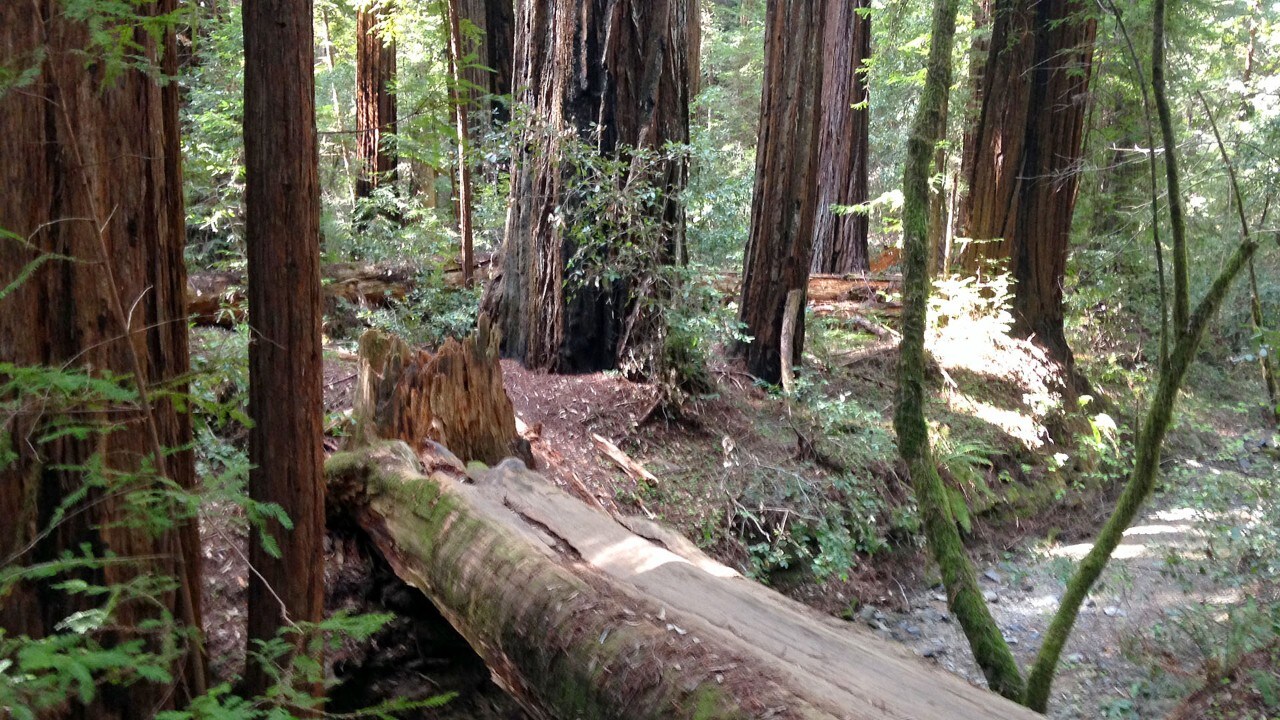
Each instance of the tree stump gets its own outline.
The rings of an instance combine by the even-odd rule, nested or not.
[[[483,317],[475,334],[459,342],[451,338],[436,352],[412,350],[401,338],[375,330],[366,331],[359,342],[359,378],[354,399],[355,445],[365,445],[380,439],[403,440],[419,453],[438,442],[464,462],[478,461],[491,466],[508,457],[517,457],[532,467],[533,461],[530,445],[517,432],[513,406],[504,389],[498,351],[500,339]]]

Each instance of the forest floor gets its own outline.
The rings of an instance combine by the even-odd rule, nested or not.
[[[896,469],[890,424],[894,356],[877,337],[861,337],[852,352],[845,336],[819,329],[812,334],[811,383],[792,399],[769,392],[726,364],[712,364],[713,390],[691,398],[677,416],[658,406],[658,389],[611,373],[559,377],[530,371],[504,360],[505,384],[541,472],[573,495],[624,513],[651,515],[675,527],[719,560],[824,612],[858,623],[977,684],[983,684],[963,638],[946,610],[937,577],[911,526],[910,494]],[[1188,394],[1186,416],[1167,444],[1165,486],[1129,534],[1081,616],[1064,656],[1051,704],[1053,718],[1162,718],[1210,677],[1256,675],[1249,664],[1266,662],[1238,631],[1252,602],[1279,602],[1274,589],[1251,580],[1247,562],[1222,535],[1248,534],[1258,498],[1239,489],[1274,487],[1280,474],[1274,443],[1232,391],[1237,380],[1210,374],[1199,381],[1228,396]],[[997,620],[1023,666],[1029,666],[1070,570],[1109,511],[1116,478],[1099,469],[1088,482],[1057,468],[1095,465],[1080,452],[1045,441],[1057,419],[1046,400],[1049,378],[1039,357],[1024,345],[996,342],[985,357],[935,345],[933,418],[937,418],[944,472],[973,512],[970,547]],[[399,618],[372,644],[339,652],[333,670],[348,679],[333,710],[351,710],[378,698],[460,693],[450,706],[421,715],[427,718],[521,718],[520,712],[491,682],[483,666],[421,597],[399,584],[361,542],[338,532],[328,543],[330,607],[395,612]],[[210,508],[205,514],[207,615],[214,668],[230,675],[243,659],[244,521],[228,508]],[[327,353],[326,409],[337,414],[349,407],[355,367],[345,353]],[[652,472],[656,480],[625,472],[601,450],[601,440],[615,444]],[[1198,712],[1183,717],[1248,718],[1236,709],[1214,715]]]
[[[1189,414],[1172,436],[1166,456],[1166,483],[1125,537],[1102,581],[1088,599],[1064,653],[1054,689],[1050,718],[1164,718],[1227,662],[1246,663],[1249,601],[1276,602],[1275,587],[1256,583],[1238,557],[1231,557],[1221,534],[1247,532],[1256,512],[1247,494],[1231,490],[1280,478],[1273,437],[1252,422],[1254,413],[1192,398]],[[748,533],[743,506],[755,477],[822,472],[831,461],[807,446],[816,419],[726,370],[718,375],[718,392],[689,415],[674,420],[653,412],[656,390],[607,374],[561,377],[531,372],[510,361],[504,364],[507,387],[543,472],[572,492],[587,493],[626,512],[654,513],[708,548],[720,560],[752,574],[751,550],[725,539],[725,524]],[[1087,488],[1078,484],[1052,497],[987,499],[990,512],[975,521],[970,546],[995,617],[1023,668],[1030,666],[1074,564],[1089,550],[1092,535],[1107,517],[1120,484],[1114,478]],[[949,612],[935,570],[919,547],[896,547],[859,560],[847,577],[814,578],[803,570],[773,569],[756,577],[824,611],[867,626],[886,639],[904,644],[921,656],[981,686],[985,682]],[[851,388],[887,421],[888,362],[871,358]],[[601,435],[626,448],[657,476],[657,484],[623,473],[593,446],[592,435]],[[992,476],[1021,455],[1007,426],[993,442],[1003,444],[985,459],[984,471]],[[1028,410],[1010,424],[1030,437],[1044,433],[1043,419]],[[891,458],[875,469],[890,496],[901,494]],[[988,389],[961,402],[966,408],[999,406],[1001,391]],[[1045,482],[1046,469],[1021,461],[1022,484]],[[966,371],[942,353],[943,389]],[[987,357],[974,365],[994,368],[1007,378],[1017,375]],[[958,403],[941,401],[936,411],[945,418]],[[1222,634],[1235,635],[1240,647],[1222,648]],[[1002,362],[1026,365],[1025,355]]]

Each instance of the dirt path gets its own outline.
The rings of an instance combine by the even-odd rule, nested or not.
[[[1049,716],[1058,719],[1163,717],[1174,703],[1161,693],[1146,693],[1150,656],[1141,646],[1152,630],[1170,622],[1171,614],[1196,605],[1240,602],[1239,591],[1223,590],[1207,575],[1179,570],[1205,559],[1206,537],[1195,511],[1167,502],[1156,502],[1126,534],[1099,586],[1083,608],[1066,648],[1054,688]],[[1091,545],[1055,543],[1029,548],[1004,562],[980,570],[990,607],[1022,667],[1029,667],[1056,608],[1069,570]],[[862,608],[858,618],[884,636],[900,641],[923,656],[975,683],[983,683],[981,672],[975,666],[965,640],[947,609],[942,588],[906,589],[911,612],[893,612],[869,606]]]

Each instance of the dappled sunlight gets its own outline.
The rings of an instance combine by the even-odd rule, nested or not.
[[[689,565],[714,577],[723,578],[739,577],[739,573],[730,568],[705,557],[698,557],[692,560],[675,554],[641,537],[631,536],[621,541],[610,544],[594,552],[584,554],[584,559],[598,567],[608,567],[624,569],[633,574],[640,574],[652,571],[670,563]]]
[[[1093,543],[1080,543],[1051,548],[1046,553],[1051,557],[1063,557],[1081,561],[1093,548]],[[1123,560],[1140,558],[1148,554],[1148,545],[1137,543],[1125,543],[1116,548],[1111,558]]]
[[[969,414],[996,428],[1030,448],[1035,449],[1043,447],[1046,441],[1046,432],[1042,424],[1028,412],[1022,412],[1000,408],[959,391],[953,390],[947,394],[951,409]]]

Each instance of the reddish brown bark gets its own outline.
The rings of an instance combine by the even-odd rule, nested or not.
[[[509,118],[508,97],[512,92],[512,79],[514,68],[514,44],[515,8],[513,0],[455,0],[458,14],[479,32],[474,40],[464,39],[462,57],[467,60],[460,65],[464,82],[464,95],[472,111],[478,115],[473,121],[477,130],[482,129],[478,118],[486,118],[490,121],[504,122]]]
[[[688,0],[579,0],[575,2],[520,0],[517,9],[516,48],[518,101],[528,109],[530,122],[512,173],[512,195],[504,242],[494,282],[488,288],[483,306],[504,334],[504,352],[529,366],[561,372],[595,371],[634,362],[639,374],[654,369],[647,361],[663,343],[652,302],[658,289],[633,277],[593,278],[566,286],[567,265],[578,249],[557,221],[556,212],[572,213],[566,193],[573,169],[561,161],[566,134],[591,143],[602,156],[615,156],[629,146],[657,150],[669,143],[688,143]],[[677,196],[687,179],[685,160],[674,157],[641,179],[665,191],[650,210],[661,236],[651,255],[655,266],[683,259],[684,215]],[[616,241],[607,241],[596,255],[613,253],[625,239],[625,226]]]
[[[393,138],[397,129],[397,110],[396,97],[392,90],[396,74],[396,51],[394,41],[384,30],[388,5],[384,0],[373,0],[373,4],[362,5],[357,11],[356,28],[356,107],[358,172],[355,184],[356,198],[370,197],[372,190],[394,183],[397,161]]]
[[[741,348],[749,373],[774,384],[780,380],[782,362],[798,365],[803,350],[804,324],[802,316],[797,323],[792,358],[781,358],[780,344],[786,298],[790,291],[807,287],[817,205],[818,149],[822,77],[823,23],[828,0],[780,0],[769,3],[766,22],[765,63],[750,236],[745,255],[743,290],[740,317],[752,339]]]
[[[473,193],[471,160],[467,157],[470,143],[470,131],[467,115],[466,90],[463,86],[464,78],[462,68],[467,61],[459,12],[460,0],[446,0],[444,10],[448,34],[448,62],[451,84],[451,99],[457,138],[457,208],[459,235],[461,242],[461,262],[464,286],[469,287],[473,284],[474,252],[472,199]]]
[[[260,0],[244,5],[245,87],[246,237],[250,326],[253,330],[249,353],[251,432],[249,494],[253,501],[278,504],[288,515],[294,527],[287,532],[274,520],[265,526],[279,545],[279,558],[264,551],[258,527],[251,531],[248,606],[248,642],[273,638],[280,629],[294,623],[318,622],[323,616],[323,573],[324,491],[322,445],[321,286],[319,256],[319,192],[314,101],[312,3],[308,0]],[[246,691],[255,696],[265,692],[272,678],[253,661],[246,670]],[[308,688],[318,696],[323,690],[318,683]]]
[[[1015,333],[1036,338],[1054,358],[1069,365],[1072,359],[1064,334],[1063,286],[1072,218],[1076,199],[1096,23],[1078,0],[1008,0],[996,4],[988,58],[981,82],[980,112],[966,149],[968,195],[960,203],[960,235],[990,242],[971,244],[960,256],[960,266],[974,273],[984,261],[1007,262],[1015,282],[1014,299]]]
[[[869,0],[829,0],[826,11],[823,45],[823,70],[817,189],[819,195],[812,254],[811,271],[818,273],[847,273],[869,270],[868,217],[861,213],[836,214],[831,206],[851,206],[868,201],[869,118],[867,88],[864,74],[859,71],[872,52],[870,19],[858,10],[870,10]]]
[[[0,455],[15,454],[0,467],[0,559],[28,564],[51,561],[86,544],[100,557],[108,551],[128,560],[76,575],[95,584],[118,584],[142,575],[176,577],[183,589],[158,596],[159,607],[123,604],[114,620],[124,629],[159,618],[162,609],[199,630],[200,552],[195,523],[178,520],[177,529],[157,535],[135,526],[120,525],[125,503],[115,491],[95,490],[41,538],[63,500],[86,484],[86,473],[73,470],[97,455],[106,473],[139,474],[156,461],[165,478],[186,489],[194,486],[190,417],[154,391],[158,385],[182,394],[189,365],[185,310],[184,221],[176,84],[159,85],[144,71],[129,68],[107,78],[100,50],[90,46],[88,27],[69,18],[59,2],[0,3],[0,54],[8,65],[39,71],[29,85],[0,89],[0,229],[0,270],[0,302],[0,362],[70,368],[124,377],[144,394],[136,402],[104,408],[98,403],[61,407],[52,394],[41,407],[26,406],[0,420]],[[145,681],[103,688],[90,704],[71,703],[48,717],[94,718],[142,718],[182,703],[204,687],[203,662],[197,645],[188,646],[172,685]],[[0,624],[10,636],[42,638],[60,631],[56,625],[73,613],[99,605],[98,600],[51,587],[69,578],[63,575],[38,583],[20,584],[0,600]],[[137,57],[170,75],[177,71],[173,35],[167,32],[159,44],[139,32]],[[42,440],[53,423],[70,415],[85,424],[112,428],[83,440],[66,433],[56,440]],[[72,258],[49,260],[11,289],[31,262],[48,253]],[[173,0],[138,7],[138,13],[172,13]],[[128,635],[127,630],[106,639],[107,645]]]

